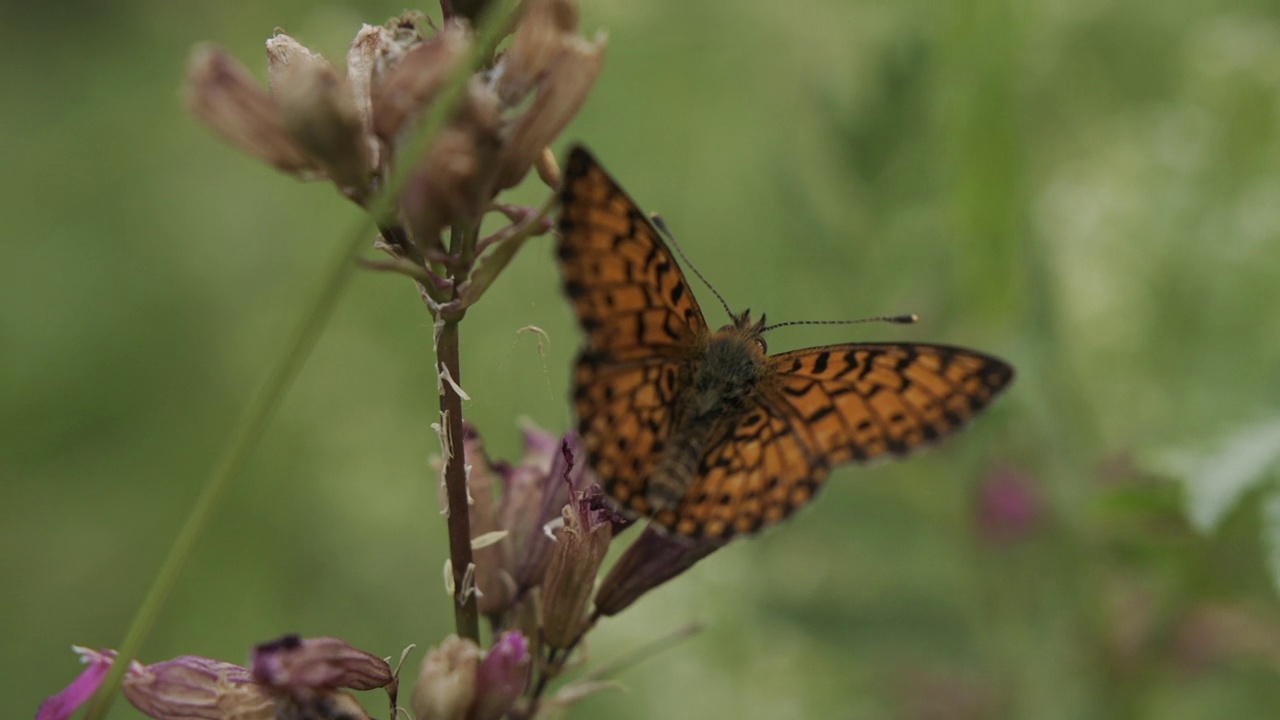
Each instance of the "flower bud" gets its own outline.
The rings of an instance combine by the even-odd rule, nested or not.
[[[468,720],[499,720],[506,715],[527,686],[531,662],[527,641],[519,632],[507,632],[502,634],[486,654],[478,669],[476,683],[476,699]]]
[[[256,646],[251,654],[252,677],[262,684],[292,692],[305,689],[336,688],[367,690],[387,686],[395,677],[386,661],[334,637],[323,637],[303,639],[296,635],[289,635],[272,642]]]
[[[476,677],[479,664],[479,649],[473,641],[449,635],[440,646],[431,649],[424,658],[414,690],[411,705],[417,720],[465,720],[476,695]]]
[[[602,616],[612,616],[629,606],[645,593],[680,574],[711,553],[722,547],[724,543],[706,540],[695,541],[656,529],[651,524],[627,549],[614,565],[601,584],[595,600],[595,612]]]
[[[587,624],[586,609],[591,598],[596,575],[613,534],[607,502],[598,486],[593,486],[584,493],[572,493],[572,499],[563,511],[564,525],[558,532],[543,586],[544,614],[543,640],[552,648],[567,649],[577,641]]]

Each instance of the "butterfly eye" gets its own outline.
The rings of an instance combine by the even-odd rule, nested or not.
[[[766,341],[763,336],[758,335],[754,338],[757,343],[761,352],[766,354],[768,353]]]

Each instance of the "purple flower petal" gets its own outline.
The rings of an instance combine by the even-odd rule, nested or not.
[[[62,720],[69,717],[96,692],[107,674],[116,655],[115,651],[106,649],[98,651],[73,645],[73,650],[79,655],[86,668],[66,687],[58,693],[45,699],[37,711],[36,720]]]

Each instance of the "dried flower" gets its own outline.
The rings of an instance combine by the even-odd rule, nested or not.
[[[543,639],[550,647],[562,649],[570,648],[575,644],[588,623],[586,612],[594,588],[596,575],[613,535],[612,513],[598,485],[593,485],[584,492],[572,492],[570,504],[563,509],[564,526],[556,532],[556,541],[543,585],[544,616]]]
[[[395,679],[386,660],[360,650],[337,638],[327,637],[303,639],[296,635],[288,635],[274,641],[256,646],[251,653],[252,676],[258,682],[271,687],[292,691],[341,688],[357,690],[368,690],[386,686]]]
[[[507,632],[502,634],[486,654],[477,671],[475,704],[469,716],[469,720],[499,720],[508,712],[525,689],[528,683],[531,661],[527,642],[520,632]]]
[[[697,562],[721,547],[725,543],[702,539],[697,541],[670,534],[651,525],[632,543],[614,565],[601,584],[595,600],[595,612],[602,616],[612,616],[629,606],[645,593],[684,572]]]
[[[246,152],[256,156],[283,171],[298,174],[318,169],[316,163],[288,132],[278,107],[268,93],[260,87],[244,67],[224,50],[214,46],[199,46],[193,52],[188,66],[186,100],[189,110],[216,133]]]
[[[248,670],[235,664],[203,657],[187,655],[146,666],[132,664],[122,684],[123,695],[138,709],[149,716],[163,720],[179,720],[236,718],[240,720],[269,720],[276,717],[277,696],[268,688],[255,682]]]
[[[412,707],[417,720],[462,720],[466,718],[476,696],[476,681],[480,652],[478,646],[471,640],[451,635],[439,646],[429,650],[422,664],[412,698]]]
[[[471,426],[466,425],[463,445],[468,469],[468,488],[473,501],[469,509],[472,538],[495,537],[501,532],[501,538],[478,546],[473,540],[473,557],[476,587],[479,592],[478,609],[484,616],[495,617],[506,611],[514,600],[517,589],[513,575],[512,543],[510,536],[500,524],[495,497],[497,474],[489,461],[478,433]]]
[[[571,463],[569,458],[586,456],[575,433],[570,432],[559,440],[540,431],[525,430],[526,456],[520,465],[506,473],[501,514],[502,521],[512,534],[516,555],[515,578],[521,591],[541,584],[546,573],[554,540],[548,525],[560,521],[563,509],[568,504],[571,491],[586,487],[588,470],[585,462]],[[549,447],[556,448],[552,456],[546,454]]]
[[[267,41],[268,74],[271,93],[280,109],[281,116],[290,135],[315,161],[325,174],[341,187],[367,190],[371,172],[370,147],[355,100],[347,81],[321,56],[312,52],[287,35],[281,34]]]

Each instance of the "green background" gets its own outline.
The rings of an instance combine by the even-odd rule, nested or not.
[[[1149,461],[1173,450],[1213,454],[1240,431],[1280,413],[1280,10],[1268,2],[735,2],[583,0],[582,31],[608,30],[609,56],[591,98],[556,148],[583,140],[647,210],[659,211],[694,262],[736,309],[767,311],[772,321],[920,313],[918,326],[792,327],[769,334],[772,350],[857,339],[939,341],[971,345],[1008,358],[1020,373],[1012,391],[967,433],[910,462],[836,471],[818,502],[781,527],[723,550],[590,634],[589,663],[616,659],[696,620],[704,632],[619,676],[630,692],[606,692],[578,706],[575,718],[1271,718],[1280,706],[1280,616],[1270,571],[1262,481],[1205,534],[1190,527],[1183,487]],[[0,10],[0,212],[4,252],[0,268],[0,637],[4,637],[0,691],[12,716],[25,716],[79,671],[68,645],[115,646],[248,398],[297,319],[323,265],[361,215],[326,184],[301,184],[220,143],[182,110],[180,87],[190,46],[216,40],[263,77],[262,43],[277,25],[337,61],[361,22],[382,22],[399,4],[117,2],[4,5]],[[249,646],[287,632],[339,636],[382,656],[436,644],[453,625],[440,574],[446,551],[429,462],[437,449],[430,321],[407,280],[361,272],[199,548],[142,655],[149,662],[186,652],[243,662]],[[549,237],[531,242],[461,328],[467,411],[496,457],[517,457],[522,416],[560,433],[568,424],[567,371],[578,340],[551,256]],[[985,477],[1013,474],[1040,508],[1032,527],[992,540],[975,514]],[[531,180],[507,199],[535,205],[548,191]],[[545,355],[521,328],[532,324],[549,334]],[[713,325],[719,314],[709,292],[699,293]]]

